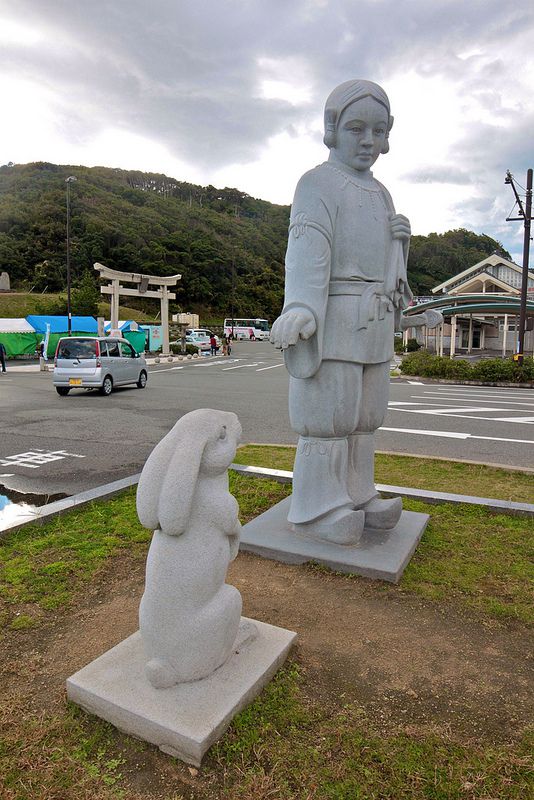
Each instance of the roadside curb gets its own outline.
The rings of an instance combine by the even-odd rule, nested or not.
[[[21,516],[10,523],[0,524],[0,540],[10,533],[30,524],[42,524],[69,511],[80,508],[94,501],[110,498],[137,484],[140,477],[139,473],[134,475],[109,483],[43,506],[34,511]],[[376,484],[377,490],[387,495],[404,497],[432,504],[462,504],[479,506],[491,512],[515,516],[534,517],[534,504],[518,503],[491,498],[486,498],[388,485]],[[289,471],[242,465],[232,463],[229,468],[239,474],[270,480],[285,484],[292,483],[293,473]]]
[[[42,524],[71,510],[80,508],[96,500],[105,499],[120,493],[126,489],[136,485],[141,477],[139,473],[86,491],[45,505],[32,512],[22,515],[10,523],[0,523],[0,540],[8,534],[29,524]]]
[[[495,462],[479,461],[471,459],[464,459],[435,455],[422,454],[414,452],[375,450],[375,454],[388,456],[389,455],[424,460],[428,460],[452,462],[460,464],[467,464],[477,466],[489,467],[510,472],[517,472],[530,474],[534,474],[534,468],[508,465]],[[241,447],[255,446],[260,447],[274,447],[290,449],[296,451],[296,445],[264,443],[266,442],[248,442],[239,446]]]
[[[521,383],[505,382],[488,382],[472,380],[437,378],[412,375],[403,375],[392,375],[391,378],[397,381],[404,381],[408,382],[412,380],[419,380],[434,384],[440,384],[474,386],[484,386],[498,388],[515,388],[534,389],[534,382]]]

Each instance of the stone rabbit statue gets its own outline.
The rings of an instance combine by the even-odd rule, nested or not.
[[[239,591],[225,582],[228,565],[238,554],[240,531],[237,502],[229,492],[227,469],[234,457],[241,433],[241,426],[235,413],[200,408],[183,416],[150,454],[143,469],[137,490],[137,512],[142,525],[154,531],[146,566],[146,584],[139,611],[140,630],[147,659],[145,670],[150,683],[157,688],[166,688],[178,683],[205,678],[225,662],[235,648],[240,624],[242,601]],[[238,639],[250,638],[255,632],[249,629],[244,638],[241,630]]]

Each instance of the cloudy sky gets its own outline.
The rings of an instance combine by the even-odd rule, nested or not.
[[[534,166],[534,4],[507,0],[106,0],[0,0],[0,87],[4,116],[0,130],[0,163],[46,161],[155,171],[195,183],[237,187],[256,197],[288,204],[300,174],[328,157],[322,141],[322,112],[325,99],[335,85],[353,77],[378,81],[388,93],[395,118],[390,153],[377,161],[374,174],[391,189],[398,211],[410,217],[414,234],[463,227],[498,238],[520,262],[523,230],[521,223],[504,222],[514,203],[511,188],[503,183],[508,168],[524,187],[527,167]]]

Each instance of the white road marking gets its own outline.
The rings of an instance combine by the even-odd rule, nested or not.
[[[0,474],[0,478],[5,478],[14,477],[14,474],[12,473],[6,473],[4,474]]]
[[[416,429],[393,428],[389,427],[383,427],[378,430],[402,433],[448,438],[463,439],[461,440],[471,439],[501,442],[509,442],[523,444],[534,444],[534,440],[528,440],[497,437],[481,436],[471,434],[445,431],[435,431]]]
[[[22,453],[17,454],[0,459],[0,466],[20,466],[35,469],[48,463],[66,458],[66,457],[85,458],[84,455],[69,453],[64,450],[49,451],[45,451],[37,447],[36,449]]]
[[[515,401],[505,398],[507,405],[516,405],[534,407],[534,403],[528,403],[525,401]],[[501,397],[495,400],[492,400],[488,397],[482,397],[480,398],[476,397],[471,399],[480,399],[487,403],[498,403],[502,404],[503,398]],[[450,396],[450,400],[456,402],[460,401],[469,402],[470,398],[463,398],[460,396]],[[424,396],[412,395],[411,398],[417,398],[431,404],[436,401],[428,401]],[[444,398],[442,396],[440,405],[443,405],[443,399],[449,399],[448,397]]]
[[[424,385],[424,383],[419,381],[413,381],[409,380],[408,383],[412,385]]]
[[[467,439],[472,437],[470,434],[454,432],[440,431],[436,431],[413,429],[396,428],[388,427],[381,427],[379,430],[404,433],[425,435],[430,436],[435,436],[447,438]]]
[[[534,424],[534,417],[530,417],[500,418],[491,418],[495,421],[514,422],[520,422],[526,424]]]
[[[273,365],[268,367],[263,367],[259,369],[255,370],[258,371],[263,371],[272,369],[277,367],[284,366],[284,362],[281,362],[283,363]]]
[[[192,366],[197,368],[200,367],[207,367],[215,365],[218,365],[226,363],[234,363],[239,359],[223,359],[225,360],[210,361],[206,363],[194,364]]]
[[[264,362],[256,362],[254,363],[237,365],[237,366],[225,368],[221,371],[226,371],[247,367],[254,367]]]
[[[418,402],[400,401],[390,401],[388,404],[389,407],[404,406],[409,405],[413,406],[417,405],[421,405],[423,404]]]
[[[399,412],[419,414],[435,415],[441,417],[459,418],[471,420],[481,420],[487,422],[493,422],[495,418],[463,414],[449,413],[449,409],[444,409],[439,413],[430,410],[418,409],[397,408],[395,409],[391,409]],[[489,409],[478,409],[481,411],[506,411],[506,409],[498,409],[493,408]],[[516,422],[519,420],[510,418],[507,422]],[[467,411],[473,411],[473,409],[461,409]],[[454,409],[450,409],[450,411],[454,411]]]
[[[461,393],[424,392],[424,395],[416,396],[422,398],[426,395],[429,396],[440,397],[446,399],[474,399],[487,401],[495,397],[497,402],[505,400],[510,403],[515,402],[527,405],[531,405],[533,404],[526,402],[534,396],[531,394],[526,396],[524,401],[519,399],[523,395],[496,393],[469,393],[465,394]],[[518,398],[515,401],[511,400],[510,397]]]
[[[175,367],[171,367],[163,369],[150,370],[150,374],[152,374],[160,372],[167,372],[175,370],[180,370],[185,368],[182,366],[177,366]]]
[[[422,409],[398,409],[401,410],[411,411],[414,413],[418,413],[432,415],[455,415],[459,412],[469,413],[470,412],[487,412],[491,411],[498,412],[504,412],[509,410],[505,408],[471,407],[463,408],[465,407],[441,407],[443,408]]]

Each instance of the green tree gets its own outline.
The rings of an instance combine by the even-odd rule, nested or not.
[[[83,274],[78,287],[72,291],[71,306],[73,315],[90,316],[97,316],[98,312],[98,306],[101,296],[95,280],[91,272],[87,269]]]

